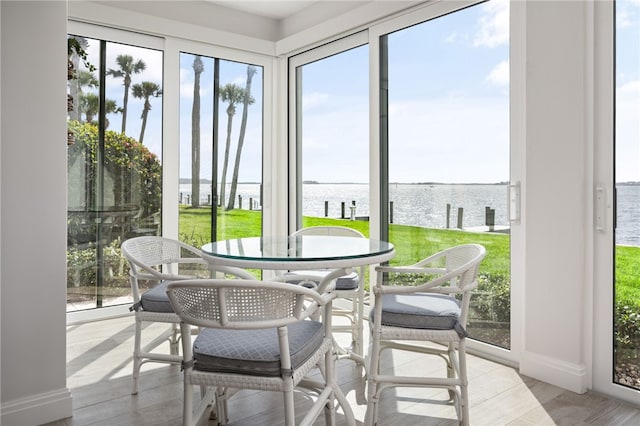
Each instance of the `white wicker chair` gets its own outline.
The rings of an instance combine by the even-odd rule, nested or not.
[[[332,331],[342,333],[349,333],[351,337],[351,346],[348,351],[338,347],[341,356],[350,357],[364,364],[363,356],[364,346],[363,342],[364,290],[365,266],[360,266],[358,270],[336,280],[335,287],[337,297],[349,300],[349,308],[333,306],[333,315],[342,317],[349,321],[347,325],[334,324]],[[365,238],[363,234],[352,228],[337,226],[315,226],[313,227],[303,228],[293,233],[292,236],[301,235],[324,235],[354,237]],[[317,278],[317,282],[331,271],[292,271],[285,275],[286,281],[296,282],[296,275],[301,276],[308,280]]]
[[[382,391],[391,387],[431,387],[447,389],[449,394],[448,402],[455,406],[460,424],[469,425],[468,381],[467,377],[465,348],[467,315],[472,290],[477,287],[479,265],[486,253],[483,246],[475,244],[466,244],[444,250],[413,265],[399,267],[377,266],[377,281],[374,289],[375,303],[370,320],[371,334],[368,375],[368,402],[365,425],[377,424],[379,402]],[[435,355],[446,361],[446,375],[408,377],[381,374],[381,352],[386,349],[395,349]],[[392,274],[402,274],[413,279],[406,285],[388,285]],[[425,345],[425,341],[437,344]],[[414,344],[404,341],[419,341]]]
[[[331,334],[331,303],[335,295],[285,283],[250,280],[189,280],[170,283],[167,290],[171,303],[181,320],[182,342],[184,357],[184,395],[183,422],[184,426],[196,424],[214,402],[218,421],[227,425],[227,390],[247,389],[282,392],[284,397],[284,417],[286,426],[295,424],[293,387],[304,387],[316,394],[313,406],[308,410],[300,424],[311,425],[324,409],[327,424],[335,424],[335,397],[343,410],[349,424],[355,424],[353,414],[337,384],[335,376],[335,357]],[[311,381],[305,376],[321,362],[323,366],[323,382]],[[193,409],[193,385],[200,385],[202,398]],[[322,323],[308,319],[319,309],[324,309]],[[192,346],[190,326],[202,327]]]
[[[241,269],[220,266],[213,268],[204,261],[199,250],[191,246],[176,240],[157,236],[142,236],[129,239],[121,244],[122,253],[128,261],[130,268],[129,273],[134,305],[129,309],[135,312],[135,328],[133,362],[133,385],[132,394],[138,394],[140,369],[145,362],[155,362],[177,364],[183,360],[179,353],[179,319],[173,310],[166,294],[166,286],[169,281],[187,279],[198,277],[209,277],[213,269],[236,278],[255,279],[253,275]],[[142,333],[144,322],[156,322],[172,324],[169,329],[142,348]],[[168,339],[169,343],[169,354],[153,351]],[[140,286],[141,282],[149,282],[154,285],[144,293]]]

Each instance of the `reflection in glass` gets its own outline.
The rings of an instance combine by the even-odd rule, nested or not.
[[[68,94],[68,197],[67,302],[69,311],[97,308],[131,302],[128,268],[120,252],[120,245],[125,239],[139,235],[159,235],[162,197],[161,185],[162,109],[162,52],[154,50],[93,39],[73,35],[70,44]]]

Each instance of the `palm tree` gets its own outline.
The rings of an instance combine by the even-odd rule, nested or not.
[[[69,118],[72,120],[80,120],[80,114],[77,109],[79,105],[79,98],[82,91],[82,86],[88,86],[89,84],[86,78],[86,73],[92,76],[96,87],[98,82],[90,71],[80,69],[81,58],[87,68],[93,68],[86,60],[86,50],[89,46],[88,40],[84,37],[75,36],[71,36],[68,41],[71,67],[73,73],[71,78],[68,83],[69,89],[69,93],[72,99],[75,108],[69,112]],[[83,54],[82,59],[80,54]]]
[[[257,71],[254,66],[248,65],[247,68],[247,77],[243,100],[243,112],[241,126],[236,153],[234,168],[229,199],[226,210],[232,210],[234,207],[234,201],[237,188],[240,161],[246,130],[248,111],[248,106],[254,103],[255,99],[251,95],[251,89],[252,79]]]
[[[128,101],[129,89],[131,85],[131,75],[140,73],[146,68],[146,64],[141,59],[134,63],[134,58],[130,55],[117,55],[116,62],[120,69],[117,70],[113,69],[109,69],[106,73],[106,75],[110,75],[116,78],[123,78],[124,92],[122,111],[122,128],[121,133],[124,134],[126,129],[126,125]]]
[[[83,88],[87,87],[92,88],[96,87],[100,84],[93,73],[85,70],[79,70],[75,72],[75,78],[69,83],[70,93],[73,99],[73,103],[76,107],[73,111],[69,111],[69,119],[81,121],[81,114],[79,102],[80,102],[84,92]]]
[[[79,100],[79,107],[78,114],[80,119],[83,112],[85,115],[85,121],[88,123],[94,123],[94,119],[99,111],[99,97],[94,93],[87,93],[85,94],[81,93]],[[109,120],[106,118],[106,114],[114,113],[119,111],[115,100],[105,99],[105,128],[108,128],[109,124]]]
[[[200,56],[196,55],[193,63],[194,77],[193,102],[192,111],[192,177],[191,181],[192,193],[192,207],[199,207],[200,191],[200,105],[200,75],[204,70],[204,66]]]
[[[220,99],[224,102],[228,102],[229,104],[226,111],[228,116],[227,129],[227,133],[223,166],[223,169],[221,177],[221,184],[220,205],[224,204],[225,196],[226,176],[227,172],[231,142],[232,122],[236,111],[234,106],[245,98],[245,90],[236,84],[228,83],[220,89]]]
[[[148,113],[151,109],[151,105],[149,101],[150,97],[158,97],[162,95],[162,89],[158,84],[146,81],[139,84],[134,84],[132,87],[132,93],[135,98],[144,99],[144,104],[141,116],[142,124],[140,133],[139,142],[143,144],[143,139],[147,121]]]

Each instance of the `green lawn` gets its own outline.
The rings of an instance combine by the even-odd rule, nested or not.
[[[497,233],[483,233],[454,230],[434,229],[402,225],[392,224],[390,228],[391,241],[402,241],[403,245],[396,243],[396,256],[392,262],[396,264],[406,264],[413,263],[444,248],[465,243],[481,243],[487,250],[487,255],[481,266],[481,271],[492,275],[509,276],[510,262],[509,235]],[[616,278],[618,285],[616,291],[617,299],[633,301],[640,306],[640,247],[618,247],[616,263]],[[218,209],[218,239],[228,239],[249,236],[259,236],[261,228],[261,215],[260,211],[238,210],[226,211]],[[206,207],[196,209],[180,206],[180,238],[186,242],[198,246],[210,241],[210,217],[211,209]],[[304,227],[322,225],[337,225],[355,228],[365,235],[369,234],[369,223],[365,221],[354,221],[338,219],[311,217],[304,217]]]

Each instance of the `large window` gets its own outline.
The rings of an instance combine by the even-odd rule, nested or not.
[[[616,47],[615,62],[616,66],[615,115],[615,171],[616,201],[615,252],[614,327],[614,358],[613,379],[615,383],[640,390],[640,126],[638,121],[640,116],[640,3],[628,0],[617,0],[616,5]]]
[[[128,303],[131,299],[127,264],[120,254],[120,245],[126,238],[139,235],[159,235],[162,198],[162,135],[163,51],[89,37],[82,34],[69,35],[68,126],[68,199],[67,300],[68,312]]]
[[[384,167],[389,169],[382,177],[381,210],[381,235],[395,244],[397,254],[392,264],[411,264],[445,248],[464,243],[480,243],[486,247],[487,255],[481,266],[479,287],[472,297],[469,330],[471,337],[504,348],[510,348],[510,241],[507,205],[510,175],[509,102],[509,6],[507,1],[492,1],[446,14],[412,26],[382,35],[380,40],[381,120],[381,149]]]
[[[263,124],[263,70],[261,66],[187,53],[180,53],[180,141],[179,236],[181,240],[197,247],[209,242],[233,238],[262,235],[262,146]]]
[[[297,106],[295,151],[297,155],[296,171],[298,176],[297,187],[298,216],[294,225],[295,229],[321,224],[331,224],[357,228],[366,234],[368,230],[369,208],[369,124],[368,45],[362,45],[308,62],[303,55],[294,61],[303,63],[294,68],[296,82],[295,101]]]

